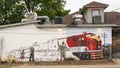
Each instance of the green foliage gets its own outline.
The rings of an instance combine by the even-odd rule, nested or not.
[[[10,24],[13,23],[20,22],[23,16],[22,17],[23,14],[22,13],[24,10],[24,6],[20,5],[17,4],[18,1],[16,0],[0,0],[0,25]]]
[[[41,3],[41,0],[20,0],[24,2],[25,2],[27,9],[27,11],[30,11],[28,12],[36,10],[37,8],[36,7]],[[36,9],[35,9],[35,8],[36,8]]]
[[[67,15],[70,11],[71,10],[64,10],[64,7],[66,3],[64,0],[46,0],[48,1],[43,0],[42,3],[41,10],[37,10],[37,12],[36,10],[37,14],[42,16],[45,15],[49,16],[51,20],[53,20],[55,16],[63,16]]]
[[[85,6],[82,10],[82,13],[80,14],[85,14],[87,12],[87,8]]]
[[[30,11],[34,11],[37,12],[38,16],[44,16],[45,15],[50,17],[50,20],[53,20],[55,16],[63,16],[67,15],[70,11],[71,10],[64,10],[64,7],[66,3],[66,1],[62,0],[24,0],[27,7],[27,9],[30,13]],[[38,8],[39,8],[39,9],[38,10]]]
[[[24,16],[24,10],[25,10],[24,6],[20,5],[15,5],[12,11],[12,13],[8,18],[9,22],[12,23],[20,22],[22,18],[24,18],[23,14]]]
[[[50,20],[53,20],[55,16],[63,16],[67,15],[70,11],[71,10],[64,10],[64,7],[66,3],[64,0],[0,0],[0,25],[10,24],[20,22],[22,18],[24,18],[25,11],[26,12],[31,12],[29,11],[36,12],[37,12],[38,16],[43,16],[45,15],[50,17]]]

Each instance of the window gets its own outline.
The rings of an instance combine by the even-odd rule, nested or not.
[[[100,11],[98,10],[93,10],[92,12],[92,16],[100,16]]]
[[[76,42],[76,38],[73,38],[72,41],[75,42]]]
[[[86,37],[90,37],[91,35],[92,34],[88,34],[87,36],[86,34]]]
[[[100,11],[98,10],[93,10],[92,13],[92,21],[94,24],[98,24],[101,23],[102,19],[101,21]]]

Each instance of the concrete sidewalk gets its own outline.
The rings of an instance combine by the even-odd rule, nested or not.
[[[120,59],[111,59],[118,64],[119,66],[120,64]]]

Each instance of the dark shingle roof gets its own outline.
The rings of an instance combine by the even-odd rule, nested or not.
[[[104,12],[104,24],[120,24],[120,13],[118,12]],[[80,13],[80,11],[78,11],[69,15],[64,16],[63,19],[63,24],[70,24],[74,21],[73,20],[72,16],[77,13]],[[84,24],[88,24],[84,21],[83,23]],[[82,19],[84,20],[86,19]]]
[[[105,8],[109,5],[101,3],[93,1],[93,2],[86,4],[84,7],[90,8],[95,7]]]
[[[69,24],[73,23],[73,15],[78,14],[82,13],[81,12],[81,10],[78,11],[68,15],[64,16],[62,19],[63,24]]]
[[[106,24],[120,24],[120,13],[118,12],[104,12],[104,20]]]
[[[120,24],[120,13],[118,12],[104,12],[104,24]],[[75,14],[80,13],[84,10],[80,10],[78,11],[73,13],[69,15],[64,16],[63,19],[63,24],[69,24],[73,23],[73,18],[71,17]],[[105,8],[109,5],[101,3],[93,1],[93,2],[90,3],[84,6],[85,8],[92,7],[96,7]],[[87,23],[84,18],[83,16],[83,24],[87,24]]]

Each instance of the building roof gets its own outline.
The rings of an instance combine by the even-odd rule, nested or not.
[[[95,7],[105,8],[109,5],[101,3],[93,1],[93,2],[86,4],[84,7],[90,8]]]
[[[25,25],[32,24],[34,24],[40,21],[41,20],[36,20],[38,21],[34,21],[24,22],[12,24],[4,25],[0,25],[0,29],[3,28],[12,27]]]
[[[67,28],[65,27],[71,28],[75,28],[73,27],[79,28],[83,27],[83,28],[87,27],[88,28],[92,28],[90,27],[94,28],[99,27],[97,28],[106,27],[117,27],[117,25],[115,24],[83,24],[75,25],[71,25],[59,24],[53,24],[55,25],[51,24],[46,24],[44,25],[35,25],[39,28]],[[120,26],[119,25],[119,27],[120,27]]]
[[[81,10],[77,11],[71,14],[67,15],[62,18],[62,22],[65,24],[69,24],[73,23],[73,15],[78,14],[82,13],[81,12]]]
[[[47,28],[52,27],[50,28],[55,28],[59,27],[57,28],[61,27],[59,28],[64,27],[96,27],[94,26],[100,27],[98,26],[102,27],[106,26],[104,27],[111,27],[109,26],[114,27],[118,26],[115,24],[119,24],[118,27],[120,27],[120,13],[118,12],[104,12],[104,23],[102,24],[88,24],[84,18],[83,16],[83,20],[82,18],[83,22],[82,24],[72,26],[68,24],[72,24],[73,22],[73,16],[76,14],[81,14],[82,10],[78,10],[80,11],[77,11],[71,14],[64,16],[62,19],[63,24],[62,25],[58,24],[60,25],[57,24],[51,25],[52,24],[48,25],[36,25],[36,27]],[[12,27],[16,26],[20,26],[30,24],[34,24],[40,21],[31,21],[29,22],[23,22],[14,24],[2,25],[1,24],[0,28]],[[84,6],[85,7],[107,7],[108,5],[101,3],[99,3],[94,1]],[[65,25],[66,24],[68,25]]]
[[[106,24],[120,24],[120,13],[118,12],[104,12],[104,20]]]
[[[104,12],[104,24],[119,24],[120,25],[120,13],[119,12]],[[77,12],[73,13],[69,15],[66,15],[65,17],[63,17],[63,24],[71,24],[73,22],[73,19],[72,16]],[[83,19],[84,21],[83,21],[83,24],[87,24],[86,21]],[[78,12],[78,11],[77,11]],[[79,12],[80,12],[80,11]]]
[[[101,3],[93,1],[93,2],[86,4],[83,8],[83,9],[73,13],[69,15],[64,16],[63,19],[63,24],[69,24],[73,23],[73,18],[72,18],[75,14],[80,13],[78,14],[82,14],[85,8],[92,7],[93,7],[100,8],[98,7],[102,8],[105,8],[109,5]],[[104,24],[120,24],[120,13],[118,12],[104,12]],[[83,15],[83,19],[81,20],[83,20],[82,24],[87,24],[87,22],[84,17]]]

